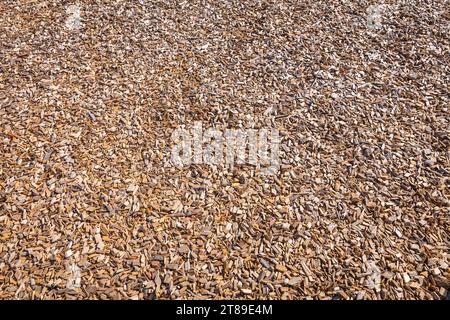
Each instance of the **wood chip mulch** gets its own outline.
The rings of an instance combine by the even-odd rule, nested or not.
[[[0,299],[342,299],[445,299],[450,288],[450,114],[449,110],[450,46],[450,11],[447,1],[384,1],[382,7],[372,1],[171,1],[91,0],[87,1],[1,0],[0,9]],[[194,120],[218,129],[272,126],[281,133],[281,171],[275,176],[259,176],[251,166],[242,165],[230,170],[198,164],[180,169],[165,164],[171,149],[171,131],[181,126],[192,127]]]

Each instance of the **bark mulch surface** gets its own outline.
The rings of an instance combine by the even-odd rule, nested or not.
[[[0,298],[17,299],[247,299],[445,299],[450,285],[449,252],[450,177],[449,46],[450,17],[448,1],[385,1],[383,6],[371,1],[165,1],[97,0],[87,1],[1,0],[0,15]],[[191,127],[196,120],[216,129],[274,127],[281,133],[281,168],[276,176],[259,176],[252,166],[236,166],[233,170],[200,164],[179,168],[170,165],[171,132],[179,126]]]

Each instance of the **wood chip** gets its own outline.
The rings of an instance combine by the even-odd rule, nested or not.
[[[445,299],[449,294],[450,139],[448,3],[444,1],[415,1],[404,6],[394,2],[370,5],[367,1],[350,1],[344,5],[330,1],[43,1],[1,1],[0,29],[0,299],[428,299]],[[192,164],[175,166],[176,134],[180,130],[192,137],[181,141],[183,154]],[[278,140],[264,153],[264,134]],[[232,148],[237,146],[234,166],[224,162]],[[246,138],[231,141],[227,136],[245,132]],[[268,153],[278,154],[272,163],[264,161]],[[263,175],[270,163],[278,169]],[[204,163],[212,157],[217,163]]]

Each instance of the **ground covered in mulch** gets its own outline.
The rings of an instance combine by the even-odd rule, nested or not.
[[[89,1],[1,0],[0,15],[0,299],[169,299],[182,298],[213,299],[223,298],[298,299],[443,299],[450,285],[449,252],[450,176],[449,47],[450,15],[447,1],[224,1],[157,1],[105,0]],[[177,168],[170,164],[171,134],[178,127],[191,128],[195,121],[219,129],[276,127],[282,138],[280,148],[281,170],[275,175],[260,176],[250,164],[230,168],[200,164]]]

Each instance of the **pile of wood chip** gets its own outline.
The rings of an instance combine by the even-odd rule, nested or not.
[[[0,15],[0,298],[17,299],[248,299],[446,299],[449,288],[450,209],[449,10],[447,1],[337,1],[297,0],[207,1],[93,0],[67,1],[45,0],[1,0]],[[230,169],[198,164],[180,168],[168,165],[173,129],[192,126],[195,121],[217,129],[275,127],[281,132],[281,169],[276,176],[260,176],[252,166],[243,165]]]

